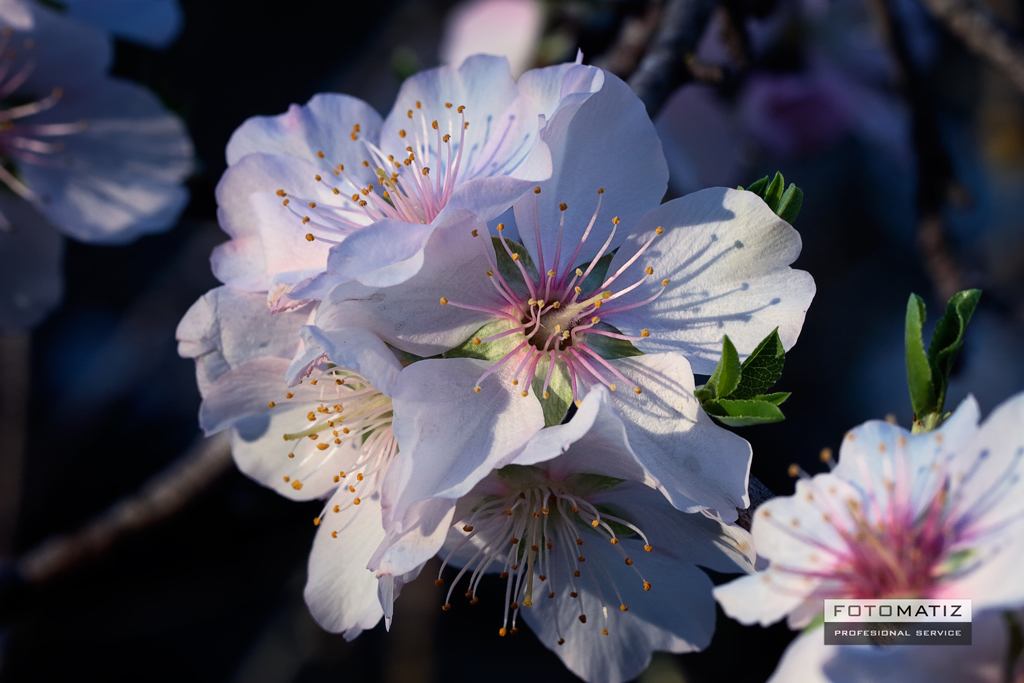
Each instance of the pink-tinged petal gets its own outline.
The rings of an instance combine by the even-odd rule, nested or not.
[[[803,592],[790,592],[790,581],[774,572],[761,572],[756,574],[745,576],[714,588],[714,596],[727,615],[745,625],[757,624],[767,626],[780,620],[803,602],[807,594]],[[780,580],[787,582],[779,585]]]
[[[316,308],[306,307],[275,315],[270,314],[263,296],[226,287],[218,287],[205,294],[191,306],[177,327],[178,352],[182,356],[196,359],[200,390],[204,391],[207,383],[214,380],[228,370],[248,361],[264,357],[273,357],[286,360],[291,359],[300,348],[298,330],[310,320]],[[283,374],[278,380],[284,381]]]
[[[362,165],[362,161],[371,159],[363,140],[376,145],[382,122],[380,115],[365,102],[345,94],[325,93],[316,95],[305,105],[291,105],[286,113],[275,116],[257,116],[247,119],[233,134],[227,145],[226,156],[229,166],[233,166],[248,154],[267,154],[294,157],[314,166],[316,173],[331,173],[340,164],[344,166],[346,177],[363,186],[376,180],[374,169]],[[353,131],[358,123],[359,132]]]
[[[293,386],[309,374],[309,369],[323,360],[327,361],[341,368],[356,372],[387,397],[395,393],[402,367],[396,357],[378,337],[363,329],[351,328],[336,330],[323,330],[314,326],[305,326],[298,332],[304,346],[302,354],[293,361],[288,371],[288,383]]]
[[[495,316],[487,313],[441,304],[442,296],[456,302],[479,304],[481,295],[489,293],[486,272],[490,268],[484,249],[492,250],[483,225],[465,224],[434,232],[424,251],[424,265],[416,275],[403,283],[389,287],[372,288],[353,281],[332,288],[330,272],[318,278],[311,287],[294,291],[295,296],[324,297],[316,324],[323,329],[358,327],[370,330],[386,342],[410,353],[428,356],[446,351],[460,344]],[[473,238],[471,229],[476,229],[479,236]]]
[[[19,332],[31,329],[59,304],[63,295],[63,281],[62,266],[64,250],[64,240],[48,222],[28,203],[9,193],[0,195],[0,221],[6,221],[6,227],[0,227],[0,332]]]
[[[226,284],[251,291],[268,291],[273,275],[295,271],[315,273],[324,271],[331,243],[321,240],[308,240],[307,235],[322,231],[303,221],[304,216],[317,216],[307,203],[331,207],[338,206],[347,217],[369,223],[368,217],[359,218],[351,202],[333,193],[332,186],[316,180],[317,168],[309,162],[284,155],[250,154],[227,170],[217,185],[218,219],[223,230],[232,237],[232,241],[218,247],[211,258],[214,274]],[[289,205],[285,206],[279,190],[286,192]]]
[[[650,266],[654,271],[639,287],[617,300],[624,306],[661,294],[652,303],[604,315],[607,322],[632,335],[649,328],[651,335],[635,343],[643,352],[676,351],[686,356],[696,373],[711,374],[720,356],[723,335],[728,335],[743,357],[776,327],[785,348],[789,349],[796,341],[816,287],[810,274],[789,267],[801,251],[800,235],[753,193],[714,187],[668,202],[647,214],[611,262],[609,272],[613,274],[652,239],[650,246],[622,277],[624,286],[644,277],[643,269]]]
[[[611,361],[614,368],[632,383],[628,386],[619,386],[611,395],[612,405],[624,423],[629,444],[637,460],[657,483],[658,487],[676,508],[690,512],[706,509],[716,510],[725,522],[736,520],[736,508],[745,509],[749,503],[747,488],[752,449],[745,440],[718,426],[704,412],[694,394],[694,379],[687,360],[678,354],[652,354]],[[642,393],[636,394],[633,387],[640,387]],[[591,378],[583,377],[584,382],[592,382]]]
[[[403,370],[394,399],[394,431],[400,450],[386,476],[385,489],[385,518],[394,522],[389,527],[402,532],[407,522],[406,513],[412,504],[428,498],[457,498],[466,493],[493,469],[509,462],[517,452],[545,423],[539,401],[504,391],[474,391],[478,378],[493,365],[481,360],[458,358],[420,361]],[[514,370],[502,367],[492,375],[502,383],[511,381]]]
[[[64,148],[53,155],[52,163],[36,164],[30,160],[18,162],[18,168],[26,184],[40,199],[39,208],[44,215],[67,234],[83,241],[120,245],[145,234],[163,231],[174,224],[188,200],[188,190],[181,184],[193,169],[193,148],[183,123],[177,116],[167,111],[155,95],[140,85],[116,79],[105,79],[89,88],[69,91],[53,108],[32,116],[25,125],[60,125],[82,121],[87,124],[84,130],[59,138]]]
[[[341,513],[329,513],[319,525],[309,560],[307,583],[303,595],[313,617],[322,628],[333,633],[343,633],[349,639],[376,625],[383,615],[377,593],[377,576],[366,568],[366,563],[384,536],[379,498],[375,496],[364,500],[357,506],[346,506]],[[328,508],[348,502],[342,489],[328,503]]]
[[[454,7],[446,17],[445,29],[440,48],[440,62],[458,66],[470,56],[480,53],[505,57],[508,61],[513,76],[518,77],[532,64],[535,50],[543,28],[543,6],[534,0],[469,0]]]
[[[622,221],[608,248],[615,249],[645,213],[658,205],[667,188],[668,170],[658,137],[642,103],[625,83],[611,74],[603,73],[604,79],[599,91],[567,95],[540,134],[551,150],[553,170],[551,180],[540,183],[541,195],[530,193],[515,204],[516,221],[521,238],[538,264],[543,260],[543,270],[560,270],[592,260],[612,231],[614,216]],[[568,262],[594,214],[602,187],[601,208],[592,231],[574,264]],[[559,224],[562,218],[561,203],[565,203],[563,244],[557,269],[554,258],[558,245]],[[540,259],[537,246],[538,222],[544,259]]]
[[[123,39],[157,49],[166,48],[176,40],[183,26],[183,12],[177,0],[64,0],[68,15],[76,20],[102,28]]]
[[[536,597],[533,606],[522,611],[522,617],[541,641],[559,657],[570,671],[589,683],[622,683],[636,678],[649,665],[653,651],[680,653],[701,650],[709,644],[714,630],[715,614],[711,582],[701,570],[655,552],[647,553],[635,541],[622,541],[629,554],[642,556],[637,563],[653,587],[646,592],[639,578],[606,543],[590,547],[587,564],[601,562],[611,580],[615,582],[628,609],[623,613],[616,604],[607,604],[611,587],[603,585],[604,598],[593,589],[594,581],[581,581],[578,585],[579,597],[571,598],[568,576],[552,582],[557,598]],[[580,611],[587,616],[586,624],[577,620]],[[608,617],[603,616],[602,605],[607,605]],[[606,627],[608,636],[601,634]]]

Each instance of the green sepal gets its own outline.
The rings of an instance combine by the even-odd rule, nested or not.
[[[802,207],[803,195],[803,191],[794,184],[791,183],[783,195],[775,212],[781,218],[789,223],[793,223],[798,216]]]
[[[753,400],[765,401],[778,406],[785,402],[791,395],[791,392],[778,392],[774,393],[760,395],[753,397]]]
[[[932,368],[925,350],[922,336],[926,313],[924,301],[915,294],[911,294],[908,301],[905,324],[905,348],[908,385],[912,407],[916,418],[920,419],[931,413],[936,412],[937,400],[937,393],[934,386]]]
[[[531,386],[532,392],[541,405],[545,421],[545,427],[555,426],[562,423],[572,403],[572,389],[569,374],[564,363],[556,363],[548,387],[548,398],[544,399],[542,390],[547,374],[550,361],[544,358],[537,366]],[[522,401],[528,398],[517,397]]]
[[[643,355],[643,352],[636,348],[630,341],[596,334],[587,336],[587,345],[598,353],[602,358],[608,360]],[[601,321],[593,329],[622,333],[618,329]]]
[[[785,184],[784,179],[781,173],[777,172],[771,182],[764,191],[762,197],[771,210],[777,213],[782,197]]]
[[[802,633],[806,634],[818,628],[823,627],[824,621],[824,613],[815,616],[807,625],[803,630]]]
[[[778,335],[778,327],[757,345],[757,346],[747,359],[742,363],[741,370],[742,378],[738,385],[733,392],[724,394],[720,392],[719,396],[737,399],[753,398],[774,386],[782,374],[785,358],[785,350]]]
[[[727,335],[723,335],[722,355],[719,361],[704,388],[712,392],[711,398],[728,396],[734,391],[741,381],[741,366],[736,349]]]
[[[499,272],[515,293],[525,299],[529,297],[529,292],[523,280],[523,276],[515,262],[511,259],[502,244],[502,238],[512,253],[518,255],[519,260],[534,283],[539,281],[537,269],[529,253],[523,245],[513,240],[499,237],[491,237]]]
[[[738,189],[752,192],[762,198],[772,211],[784,220],[791,223],[795,221],[799,214],[803,199],[803,191],[794,184],[785,189],[785,182],[782,174],[778,172],[770,179],[766,176],[752,183],[747,187],[739,186]]]
[[[738,186],[738,190],[745,190],[761,196],[763,199],[763,191],[767,188],[770,178],[766,176],[755,181],[745,188],[742,186]]]
[[[458,346],[443,353],[443,358],[471,358],[494,361],[499,360],[504,357],[523,341],[522,335],[513,334],[488,342],[474,344],[475,339],[484,339],[516,327],[510,320],[498,320],[486,324],[474,333],[475,334]]]
[[[749,426],[779,422],[786,418],[776,404],[768,401],[751,399],[745,400],[715,399],[704,403],[704,410],[724,424],[735,427]]]
[[[624,479],[589,473],[576,473],[565,478],[563,486],[564,490],[571,491],[575,496],[584,497],[596,493],[607,491],[624,482]]]
[[[607,254],[598,260],[593,269],[582,282],[577,282],[575,286],[579,286],[584,294],[596,291],[600,285],[604,283],[609,266],[614,256],[613,254]],[[579,271],[586,272],[591,264],[588,263],[578,266]]]

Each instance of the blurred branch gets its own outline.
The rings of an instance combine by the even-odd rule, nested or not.
[[[921,0],[931,13],[945,25],[948,30],[957,36],[974,52],[985,59],[995,68],[1006,76],[1018,89],[1024,92],[1024,39],[998,19],[989,9],[971,0]]]
[[[689,65],[694,59],[694,53],[716,6],[715,0],[666,0],[657,32],[649,48],[628,82],[632,89],[643,102],[649,114],[654,117],[676,88],[694,79],[694,75]]]
[[[31,583],[42,583],[107,550],[121,537],[140,530],[171,516],[183,508],[231,466],[230,438],[227,433],[221,433],[209,438],[202,438],[177,460],[146,482],[139,491],[124,498],[73,534],[51,538],[25,554],[18,562],[16,568],[22,578]]]
[[[889,0],[875,0],[876,13],[882,33],[887,40],[898,65],[905,98],[911,108],[917,180],[916,203],[918,218],[917,237],[925,268],[939,298],[944,301],[957,292],[966,288],[964,275],[948,242],[943,211],[952,194],[959,189],[955,176],[952,161],[944,143],[937,115],[937,99],[931,80],[921,73],[913,61],[901,17]]]
[[[21,500],[22,464],[25,448],[28,406],[30,362],[30,336],[25,334],[6,336],[0,335],[0,557],[12,555],[18,514]]]

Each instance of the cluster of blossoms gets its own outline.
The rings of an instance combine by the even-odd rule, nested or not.
[[[62,297],[61,268],[64,235],[87,243],[124,244],[144,234],[162,231],[174,224],[187,202],[188,193],[181,183],[192,170],[193,149],[183,123],[144,87],[108,75],[113,49],[109,34],[31,0],[0,0],[0,331],[19,331],[35,325]],[[101,10],[109,0],[92,0],[86,3],[68,2],[70,15],[77,16],[74,8]],[[173,8],[177,5],[161,0],[157,2],[131,2],[127,5]],[[127,29],[135,15],[125,7],[120,22]]]
[[[578,675],[589,681],[627,681],[642,672],[653,651],[688,652],[709,644],[716,616],[711,581],[699,567],[723,573],[750,573],[755,557],[749,534],[733,522],[746,506],[751,446],[711,420],[695,397],[694,373],[710,374],[725,333],[744,355],[776,327],[785,347],[794,345],[815,289],[809,274],[789,267],[801,251],[799,235],[755,194],[718,187],[661,204],[669,176],[660,143],[642,104],[619,78],[579,62],[528,71],[515,81],[505,59],[480,55],[409,78],[385,120],[360,100],[324,94],[277,117],[253,117],[237,130],[227,148],[228,167],[217,190],[220,223],[231,238],[212,255],[213,271],[224,284],[195,303],[177,329],[181,354],[195,359],[203,401],[200,420],[207,433],[230,429],[236,462],[247,475],[295,500],[323,500],[305,594],[311,613],[324,628],[353,638],[382,619],[389,625],[400,590],[437,554],[444,562],[438,585],[454,572],[438,607],[478,603],[477,588],[488,573],[505,582],[505,605],[495,612],[495,634],[513,635],[523,622]]]

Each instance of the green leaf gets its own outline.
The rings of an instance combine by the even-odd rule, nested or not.
[[[763,198],[764,192],[768,185],[770,180],[768,176],[762,178],[755,181],[745,188],[741,186],[738,187],[739,190],[746,190],[758,195]]]
[[[778,213],[778,209],[782,198],[783,192],[785,186],[783,177],[781,173],[777,172],[771,182],[765,190],[763,195],[763,199],[772,211]]]
[[[533,393],[542,406],[546,427],[558,425],[562,423],[572,403],[572,389],[568,372],[564,363],[560,362],[555,364],[548,388],[548,397],[544,398],[542,389],[550,366],[550,361],[545,358],[538,363],[531,387]]]
[[[710,387],[703,385],[704,386],[697,387],[694,392],[695,397],[703,404],[705,402],[714,399],[714,387]]]
[[[781,376],[783,370],[785,358],[785,350],[778,335],[778,327],[763,339],[743,363],[741,367],[742,378],[737,388],[729,394],[718,394],[736,399],[745,399],[752,398],[771,388]]]
[[[483,326],[470,338],[458,346],[444,353],[443,358],[472,358],[495,361],[504,357],[524,340],[521,334],[512,334],[489,342],[473,343],[478,339],[482,340],[517,326],[510,320],[497,320]]]
[[[771,403],[778,406],[785,402],[791,395],[791,392],[776,392],[778,393],[764,394],[753,397],[753,400],[764,401]]]
[[[937,410],[937,396],[933,381],[932,368],[924,348],[922,336],[924,323],[926,319],[925,305],[922,298],[912,293],[908,302],[905,325],[905,338],[906,360],[909,392],[915,416],[919,419]]]
[[[564,487],[568,490],[572,491],[575,495],[583,497],[596,493],[607,491],[624,482],[626,480],[602,475],[586,473],[578,473],[567,476],[564,482]]]
[[[791,184],[782,196],[778,206],[775,211],[784,220],[790,223],[794,222],[798,216],[802,205],[803,195],[803,191],[794,184]]]
[[[774,404],[770,402],[750,399],[746,400],[718,399],[706,402],[703,406],[707,412],[724,424],[736,427],[775,423],[785,419],[781,410]]]
[[[716,397],[728,396],[736,389],[741,379],[741,367],[736,349],[726,334],[723,338],[723,351],[719,362],[716,366],[705,387],[713,390]]]
[[[937,323],[928,350],[928,359],[933,369],[933,381],[937,388],[936,395],[936,411],[943,408],[948,381],[948,376],[958,353],[963,348],[966,329],[980,298],[981,290],[972,289],[957,293],[949,300],[944,314]]]
[[[815,629],[823,627],[824,621],[824,613],[815,616],[807,625],[803,630],[802,633],[809,633]]]
[[[595,291],[605,280],[607,276],[607,271],[614,254],[608,254],[599,259],[593,270],[587,276],[582,282],[576,283],[584,293]],[[586,272],[590,264],[586,263],[577,268],[583,272]]]

